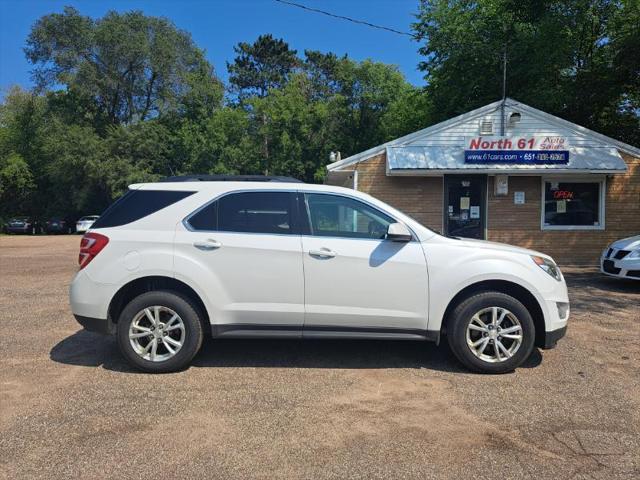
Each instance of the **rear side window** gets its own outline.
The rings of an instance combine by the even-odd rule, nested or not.
[[[293,233],[293,195],[288,192],[241,192],[227,195],[201,209],[188,220],[189,225],[195,230],[221,231],[272,234],[288,234]]]
[[[124,225],[138,220],[158,211],[187,197],[195,192],[158,190],[130,190],[109,207],[92,226],[92,229],[114,227]]]

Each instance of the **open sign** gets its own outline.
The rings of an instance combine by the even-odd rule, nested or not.
[[[574,192],[572,191],[562,190],[558,190],[553,192],[553,198],[556,199],[561,199],[565,200],[574,198]]]

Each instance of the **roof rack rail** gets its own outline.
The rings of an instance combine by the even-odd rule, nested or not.
[[[205,174],[203,175],[195,175],[173,176],[162,179],[159,182],[183,182],[202,181],[207,182],[224,181],[247,182],[269,182],[292,183],[305,183],[292,177],[280,176],[250,175],[213,175]]]

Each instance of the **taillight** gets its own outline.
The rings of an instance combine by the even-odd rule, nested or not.
[[[90,232],[84,235],[81,240],[78,262],[81,270],[83,268],[91,262],[109,242],[108,237],[97,233]]]

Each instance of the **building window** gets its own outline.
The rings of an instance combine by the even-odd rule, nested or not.
[[[548,179],[543,179],[542,228],[546,230],[595,229],[604,229],[604,180],[594,181],[583,180],[571,181]]]

